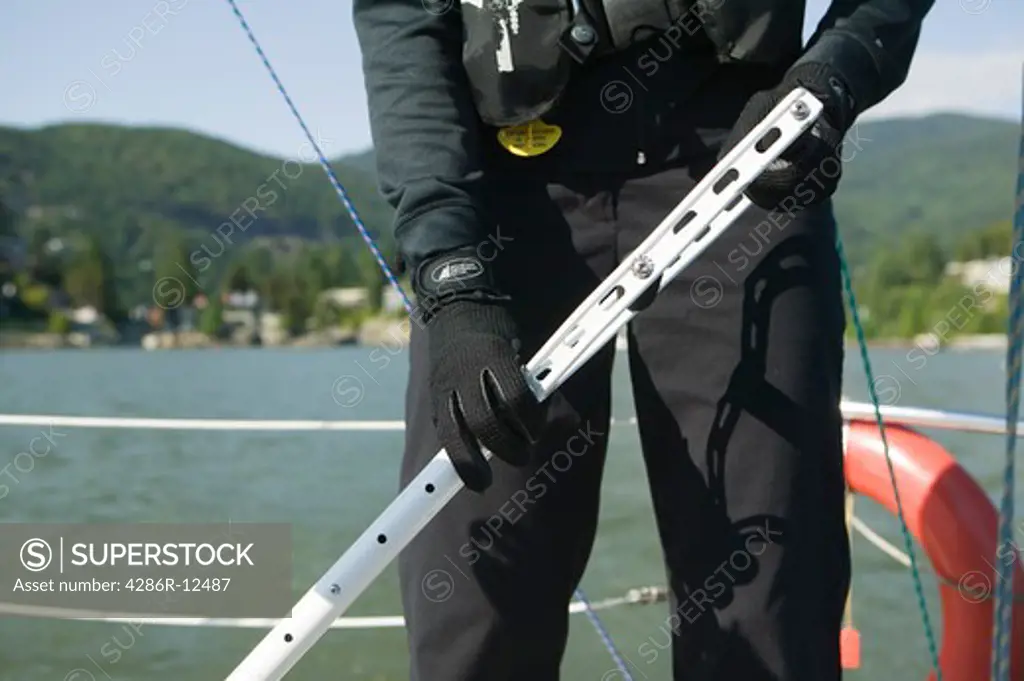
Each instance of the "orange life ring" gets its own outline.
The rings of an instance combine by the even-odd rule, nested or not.
[[[907,525],[931,562],[940,584],[943,627],[940,654],[940,664],[944,681],[983,681],[990,676],[992,634],[994,621],[992,587],[996,579],[997,512],[985,492],[943,447],[912,429],[894,425],[886,425],[886,435]],[[874,421],[852,420],[845,428],[845,473],[848,487],[854,492],[873,499],[895,515],[897,508],[878,427]],[[1024,568],[1006,546],[1006,561],[1014,560],[1014,602],[1011,679],[1024,679]],[[934,671],[928,679],[934,681]]]

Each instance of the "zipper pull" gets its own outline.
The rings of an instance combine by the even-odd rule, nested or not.
[[[636,158],[636,163],[639,165],[644,165],[646,162],[646,155],[642,150],[638,150]]]

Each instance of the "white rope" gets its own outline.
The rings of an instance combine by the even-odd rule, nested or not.
[[[872,544],[898,562],[909,568],[911,565],[910,557],[884,538],[875,532],[856,516],[851,516],[850,525]]]
[[[403,431],[406,424],[401,420],[351,420],[329,421],[298,420],[210,419],[134,418],[110,417],[80,417],[53,415],[0,414],[0,426],[36,426],[60,428],[150,429],[163,430],[251,431]],[[611,420],[614,425],[636,424],[636,418],[632,417],[625,421]]]
[[[406,424],[401,420],[275,420],[198,418],[190,419],[156,418],[102,417],[25,414],[0,414],[0,426],[29,426],[79,428],[186,430],[227,431],[316,431],[320,432],[357,431],[371,432],[404,430]],[[982,434],[1007,434],[1005,418],[987,415],[908,407],[883,406],[881,410],[886,423]],[[873,419],[873,407],[865,403],[852,402],[844,399],[840,405],[846,421]],[[612,419],[612,425],[636,425],[636,416],[623,420]],[[1024,421],[1018,427],[1018,437],[1024,437]]]
[[[108,612],[41,606],[34,606],[6,603],[0,603],[0,614],[66,620],[187,627],[207,627],[271,629],[282,620],[271,618],[197,618],[115,615]],[[625,596],[608,598],[591,604],[591,610],[602,610],[625,605],[648,604],[666,600],[667,594],[664,588],[649,586],[630,589]],[[401,628],[405,626],[404,616],[386,616],[340,617],[332,624],[331,629]],[[585,604],[574,601],[569,607],[569,614],[585,613]]]
[[[39,426],[44,427],[177,430],[266,431],[404,431],[404,422],[400,420],[331,421],[289,420],[166,419],[160,418],[80,417],[53,415],[34,415],[0,414],[0,425]]]

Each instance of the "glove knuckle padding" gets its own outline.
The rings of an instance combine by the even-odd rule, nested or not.
[[[467,429],[462,417],[458,394],[452,390],[440,404],[435,403],[437,436],[439,441],[445,449],[457,473],[469,489],[479,492],[489,487],[492,481],[492,471],[471,433]]]
[[[465,404],[466,410],[466,419],[468,427],[482,445],[501,459],[518,461],[524,444],[512,429],[507,426],[500,418],[495,410],[488,404],[486,395],[478,390]]]
[[[442,406],[448,413],[439,420],[450,422],[451,426],[438,433],[443,445],[450,445],[464,460],[474,461],[481,445],[506,462],[516,465],[526,464],[530,454],[529,421],[530,407],[538,407],[519,366],[514,322],[508,312],[498,305],[468,302],[452,304],[450,311],[442,309],[428,327],[431,365],[431,389],[434,399],[454,392],[455,399],[443,405],[435,404],[435,412]]]
[[[481,387],[487,402],[504,427],[509,443],[509,447],[517,447],[523,454],[511,450],[506,456],[512,459],[517,459],[522,456],[524,462],[530,448],[537,440],[543,417],[543,408],[530,389],[518,365],[504,366],[500,375],[488,369],[481,376]]]

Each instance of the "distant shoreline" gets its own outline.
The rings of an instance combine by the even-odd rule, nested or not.
[[[1004,349],[1008,346],[1006,336],[1002,334],[976,334],[959,336],[943,340],[939,346],[940,350],[991,350]],[[910,349],[918,347],[930,352],[936,350],[936,343],[934,339],[921,336],[911,338],[874,339],[867,341],[868,347],[874,349]],[[858,345],[856,338],[846,338],[845,343],[847,347]]]

